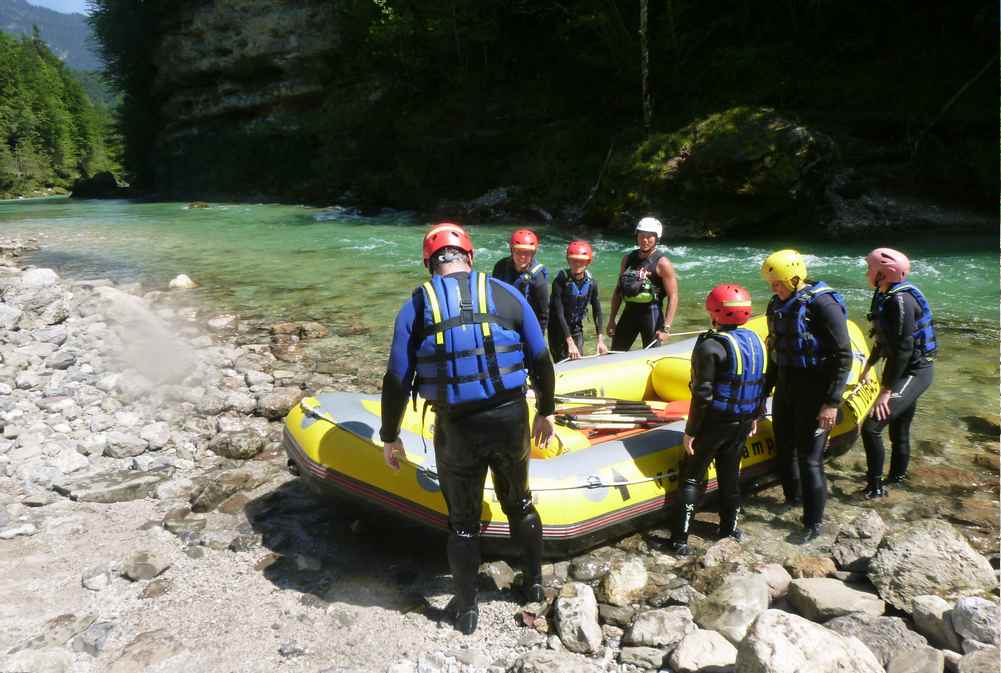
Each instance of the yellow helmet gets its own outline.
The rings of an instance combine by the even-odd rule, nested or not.
[[[761,267],[762,278],[767,282],[771,283],[777,281],[783,282],[791,289],[795,290],[796,286],[791,281],[796,276],[801,282],[807,279],[807,270],[804,260],[798,251],[790,249],[785,249],[775,252],[766,258]]]

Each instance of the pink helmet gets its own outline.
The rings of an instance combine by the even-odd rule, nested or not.
[[[869,282],[872,287],[878,287],[879,282],[897,283],[902,281],[910,271],[910,260],[905,254],[890,248],[878,248],[871,251],[866,257],[866,262],[868,267],[867,276]],[[881,276],[878,280],[876,276]]]

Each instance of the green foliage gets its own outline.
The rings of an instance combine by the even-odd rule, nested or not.
[[[105,145],[108,114],[94,106],[72,74],[37,36],[17,38],[0,32],[0,195],[8,196],[30,192],[41,187],[68,187],[75,178],[112,168]]]

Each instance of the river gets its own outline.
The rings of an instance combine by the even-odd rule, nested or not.
[[[110,278],[162,290],[173,276],[185,272],[202,286],[193,292],[215,312],[229,312],[260,321],[319,320],[342,336],[341,360],[327,363],[328,372],[342,367],[358,374],[360,388],[375,390],[388,347],[392,320],[401,302],[425,277],[419,254],[425,223],[410,212],[387,212],[367,218],[348,210],[279,205],[214,205],[194,209],[183,203],[140,203],[124,201],[79,201],[57,198],[0,202],[0,230],[5,236],[36,237],[43,248],[27,260],[71,278]],[[934,497],[893,499],[887,506],[900,516],[940,516],[984,534],[996,547],[999,380],[998,336],[999,270],[997,239],[934,235],[905,241],[896,238],[829,242],[782,240],[665,242],[663,249],[678,270],[681,300],[674,332],[700,329],[707,325],[702,303],[708,290],[718,282],[738,282],[751,289],[757,313],[766,305],[766,289],[757,272],[763,258],[778,247],[795,247],[805,253],[810,274],[845,293],[851,318],[863,325],[871,292],[866,285],[863,257],[870,248],[885,244],[905,250],[913,259],[912,280],[922,288],[935,312],[941,342],[935,384],[921,400],[912,433],[914,481],[906,488]],[[593,268],[606,309],[621,256],[633,246],[627,235],[577,231],[593,243],[597,256]],[[475,267],[488,271],[507,251],[507,236],[519,222],[469,227],[476,249]],[[832,492],[851,498],[865,464],[860,442],[832,473]],[[555,227],[534,227],[543,240],[540,257],[553,274],[561,267],[568,233]],[[593,348],[593,330],[586,331],[587,348]]]

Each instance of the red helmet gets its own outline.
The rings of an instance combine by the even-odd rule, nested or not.
[[[591,262],[593,258],[593,251],[591,246],[588,242],[581,240],[574,240],[567,246],[566,257],[569,259],[581,260]]]
[[[526,229],[519,229],[512,233],[510,240],[510,245],[512,252],[516,250],[523,251],[529,251],[533,252],[537,250],[539,245],[539,240],[536,234],[530,230]]]
[[[910,270],[910,261],[906,255],[896,250],[888,248],[878,248],[871,251],[866,257],[866,262],[868,267],[867,274],[868,281],[873,288],[878,286],[877,275],[881,275],[881,280],[892,284],[900,282],[906,277]]]
[[[751,294],[744,288],[735,284],[722,284],[715,287],[707,297],[705,307],[717,324],[726,325],[742,325],[750,319],[752,311]]]
[[[423,241],[423,262],[427,268],[431,256],[441,249],[447,247],[459,248],[469,254],[471,260],[473,255],[473,246],[470,238],[463,228],[455,223],[443,222],[433,226],[426,234]]]

